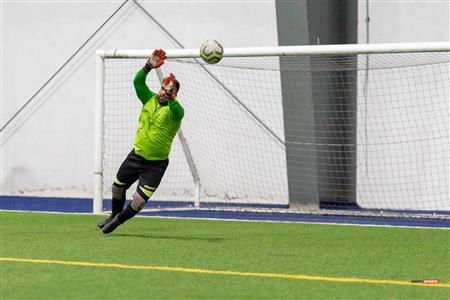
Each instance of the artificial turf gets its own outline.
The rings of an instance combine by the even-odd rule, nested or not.
[[[226,271],[283,274],[300,274],[312,276],[400,281],[407,282],[424,279],[438,279],[448,286],[450,279],[450,230],[434,229],[344,226],[294,223],[277,223],[148,218],[134,218],[109,235],[104,235],[94,225],[105,216],[59,214],[0,212],[1,238],[1,257],[128,265],[133,266],[154,266]],[[0,299],[206,299],[217,298],[300,299],[450,299],[450,288],[420,285],[414,286],[391,284],[310,280],[155,270],[132,269],[108,267],[1,261]]]

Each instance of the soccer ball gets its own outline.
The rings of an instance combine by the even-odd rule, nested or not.
[[[214,40],[211,39],[206,41],[201,45],[200,50],[200,55],[203,60],[204,61],[209,64],[215,64],[219,62],[223,57],[224,51],[223,47],[218,41]]]

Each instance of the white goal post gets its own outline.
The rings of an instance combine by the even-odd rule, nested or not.
[[[188,202],[191,207],[198,208],[204,203],[221,203],[228,207],[234,204],[258,207],[288,208],[293,211],[316,212],[329,203],[345,206],[352,203],[362,208],[429,212],[450,211],[450,113],[449,84],[450,42],[371,44],[224,48],[224,60],[215,65],[206,65],[200,60],[199,49],[166,49],[168,59],[161,72],[173,72],[181,82],[179,98],[186,110],[186,116],[170,158],[174,165],[162,180],[168,183],[161,190],[161,200]],[[133,74],[143,65],[153,49],[132,50],[96,50],[95,154],[93,212],[97,214],[104,210],[103,200],[109,198],[107,191],[120,163],[131,148],[139,113],[139,106],[129,107],[133,101]],[[162,77],[161,73],[149,74],[150,89],[156,89]],[[293,102],[300,92],[301,110]],[[201,82],[208,91],[198,91]],[[205,120],[204,115],[215,115],[211,120]],[[127,120],[121,114],[128,114]]]

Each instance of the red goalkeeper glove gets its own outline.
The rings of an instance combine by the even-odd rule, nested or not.
[[[154,68],[158,68],[162,65],[163,65],[165,60],[167,57],[165,51],[161,49],[155,49],[148,59],[146,64],[144,68],[147,72]]]
[[[170,73],[169,76],[168,76],[164,78],[162,83],[162,87],[167,95],[169,100],[170,100],[176,97],[177,95],[177,80],[173,73]]]

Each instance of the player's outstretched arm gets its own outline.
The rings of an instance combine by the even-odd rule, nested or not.
[[[164,62],[166,58],[166,53],[161,49],[156,49],[150,56],[147,61],[144,67],[137,72],[134,79],[133,83],[135,88],[136,93],[141,102],[144,104],[153,96],[156,94],[150,90],[146,84],[146,78],[151,69],[155,68],[159,68]]]

